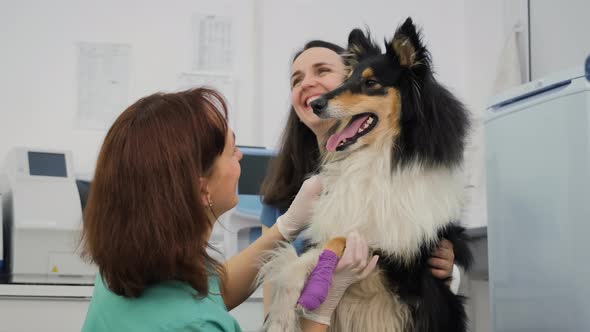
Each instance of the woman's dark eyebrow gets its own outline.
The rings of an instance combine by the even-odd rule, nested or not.
[[[292,81],[294,77],[302,74],[303,73],[299,70],[295,71],[291,76],[291,81]]]
[[[325,65],[330,66],[330,64],[329,63],[321,62],[319,63],[317,63],[312,66],[315,68],[317,68]]]

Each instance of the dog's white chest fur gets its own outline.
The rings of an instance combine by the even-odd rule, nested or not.
[[[357,230],[365,237],[372,248],[378,248],[385,254],[396,256],[403,260],[414,258],[421,245],[436,239],[437,231],[444,225],[460,217],[462,204],[463,183],[458,179],[459,170],[446,168],[424,169],[417,163],[408,167],[396,168],[392,173],[390,157],[390,146],[363,149],[350,155],[344,160],[326,164],[322,171],[324,192],[317,203],[311,225],[306,234],[314,243],[322,243],[336,236],[344,236],[353,230]]]

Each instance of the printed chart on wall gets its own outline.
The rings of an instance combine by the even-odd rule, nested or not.
[[[198,87],[210,87],[222,93],[228,105],[228,109],[230,124],[231,128],[235,128],[235,117],[231,113],[236,103],[236,85],[231,75],[227,74],[210,73],[200,72],[192,72],[190,73],[180,73],[178,77],[178,86],[179,90],[183,90]]]
[[[192,34],[193,44],[192,71],[206,71],[232,73],[233,67],[235,50],[234,31],[235,27],[232,18],[223,16],[198,14],[192,15]]]
[[[77,126],[83,129],[89,129],[104,130],[108,129],[114,120],[122,111],[128,103],[130,84],[131,46],[123,44],[95,43],[78,43],[78,93]]]
[[[178,74],[178,89],[185,89],[204,86],[216,89],[222,93],[228,105],[230,126],[235,129],[235,117],[231,113],[237,103],[237,85],[234,78],[235,28],[231,17],[203,14],[193,14],[191,23],[192,29],[192,71],[185,72]]]

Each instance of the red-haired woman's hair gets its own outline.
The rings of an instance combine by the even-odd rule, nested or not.
[[[225,274],[221,265],[207,254],[207,236],[212,226],[205,209],[200,192],[200,178],[209,175],[215,160],[223,152],[227,131],[227,109],[222,96],[213,90],[199,88],[176,93],[158,93],[141,99],[125,110],[117,119],[107,133],[98,158],[96,169],[84,215],[82,236],[84,257],[97,264],[104,281],[114,293],[127,297],[138,297],[149,285],[168,280],[178,280],[187,282],[202,296],[208,295],[208,278],[215,272],[223,282]]]

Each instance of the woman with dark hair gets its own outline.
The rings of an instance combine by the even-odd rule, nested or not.
[[[167,94],[159,93],[140,99],[121,114],[107,133],[98,158],[95,175],[85,211],[82,235],[84,256],[98,266],[99,270],[83,331],[240,331],[238,324],[228,311],[240,304],[251,295],[263,252],[272,249],[282,241],[293,239],[309,221],[311,208],[321,189],[321,181],[317,176],[305,181],[284,215],[261,237],[238,255],[221,265],[207,254],[208,241],[216,218],[236,205],[241,153],[236,147],[234,134],[227,126],[227,111],[222,97],[213,90],[195,89],[187,91]],[[327,296],[337,303],[341,290],[371,271],[376,266],[368,262],[368,246],[357,236],[350,235],[333,286],[340,290],[335,293],[330,291]],[[326,327],[311,318],[304,320],[305,331],[320,331]],[[332,315],[325,309],[318,316]]]
[[[332,43],[320,40],[314,40],[305,44],[302,50],[296,53],[292,62],[290,83],[291,89],[291,106],[286,125],[282,135],[277,156],[270,164],[268,173],[261,187],[261,194],[263,198],[263,208],[261,218],[264,234],[286,210],[303,182],[309,175],[317,172],[320,165],[320,144],[319,139],[324,136],[335,120],[321,119],[313,113],[309,103],[320,96],[334,89],[342,84],[348,74],[349,70],[342,59],[346,49]],[[432,273],[436,277],[444,279],[452,275],[454,283],[452,288],[456,292],[458,287],[459,273],[454,264],[453,244],[447,240],[443,240],[434,255],[429,261]],[[299,252],[303,246],[301,239],[295,239],[294,244]],[[268,306],[268,299],[265,295],[265,305]]]

